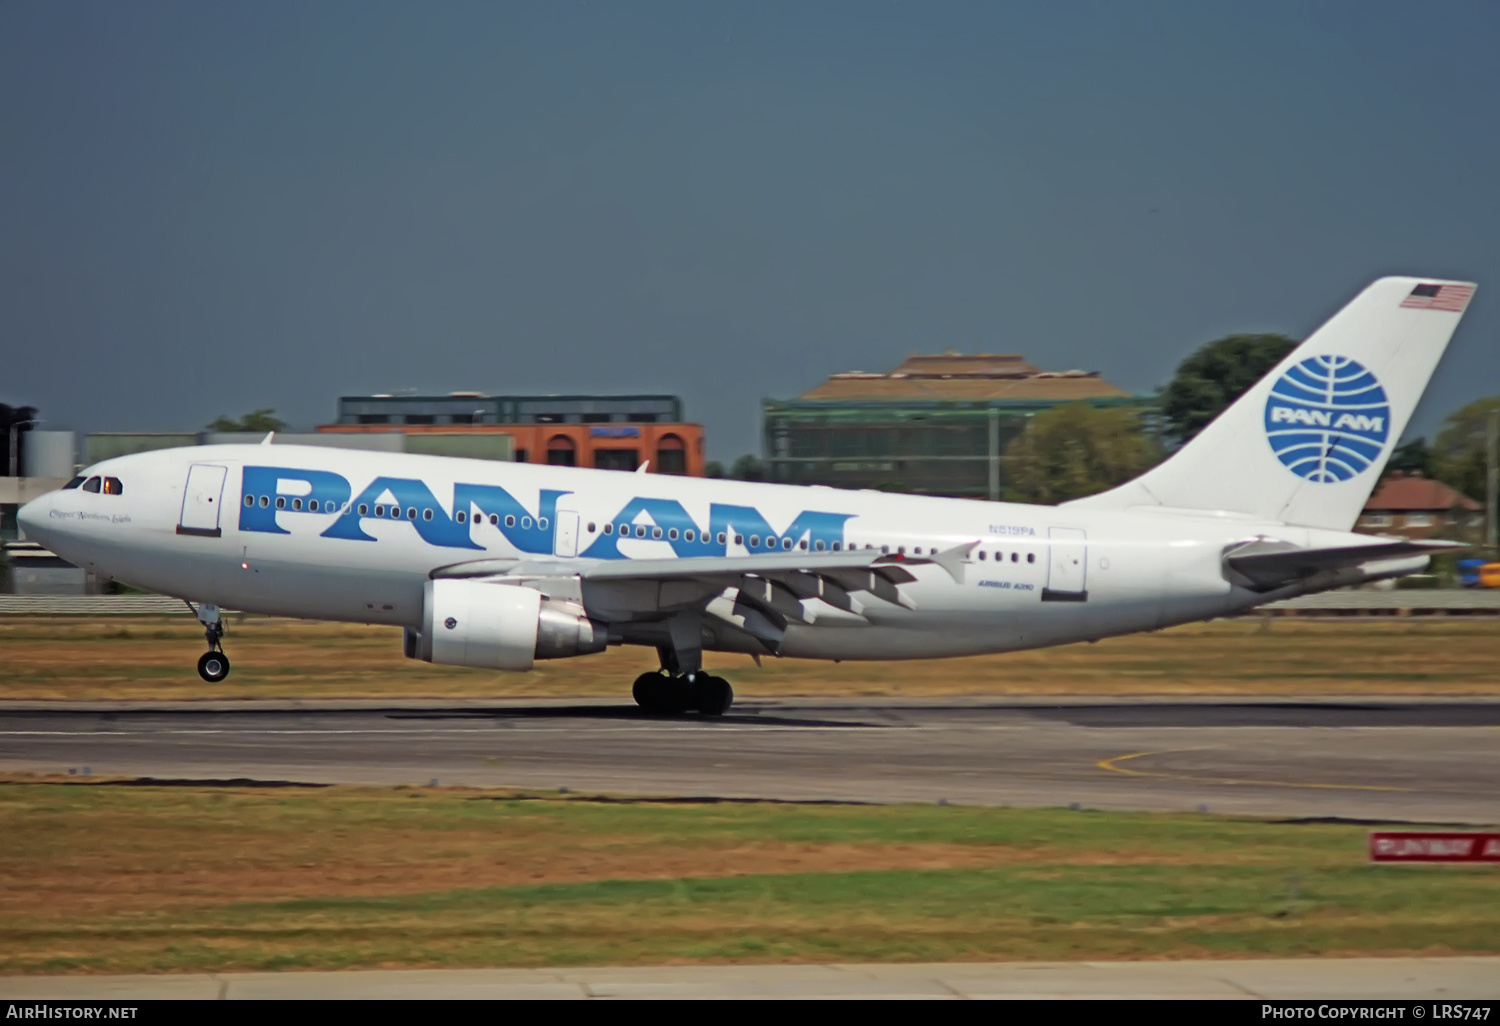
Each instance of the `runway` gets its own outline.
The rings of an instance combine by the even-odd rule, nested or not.
[[[0,771],[175,780],[257,780],[322,784],[429,785],[520,788],[621,796],[1051,806],[1482,824],[1500,823],[1500,702],[1480,700],[1175,700],[1105,701],[909,700],[745,701],[721,719],[649,717],[631,706],[517,702],[309,707],[252,703],[183,707],[100,704],[87,709],[58,707],[0,708]]]

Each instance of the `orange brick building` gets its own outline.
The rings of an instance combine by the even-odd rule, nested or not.
[[[681,399],[665,395],[582,396],[497,396],[464,392],[440,396],[356,396],[340,398],[338,423],[318,426],[318,432],[361,434],[397,432],[425,443],[423,451],[439,452],[442,440],[457,442],[509,439],[508,453],[489,458],[511,458],[518,462],[632,471],[649,461],[648,472],[695,476],[703,475],[706,454],[702,425],[683,421]]]
[[[1446,484],[1420,475],[1396,471],[1387,475],[1365,505],[1355,527],[1356,531],[1388,535],[1397,535],[1413,539],[1440,538],[1465,541],[1482,527],[1483,505]]]

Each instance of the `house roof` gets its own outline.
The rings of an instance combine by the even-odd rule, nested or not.
[[[1477,511],[1483,508],[1481,504],[1446,484],[1417,474],[1407,474],[1397,471],[1387,476],[1363,507],[1366,512],[1442,511],[1458,508],[1468,511]]]
[[[1007,400],[1070,401],[1098,398],[1126,398],[1130,394],[1099,377],[1098,372],[1073,371],[1043,372],[1016,354],[949,354],[914,354],[889,373],[854,371],[832,375],[826,382],[799,397],[804,400],[883,401],[918,400]]]

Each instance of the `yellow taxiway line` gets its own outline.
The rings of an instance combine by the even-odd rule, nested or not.
[[[1358,785],[1312,782],[1298,782],[1220,777],[1208,777],[1144,770],[1118,765],[1123,762],[1155,755],[1163,755],[1206,750],[1202,748],[1133,752],[1099,760],[1095,765],[1105,771],[1131,776],[1170,779],[1209,784],[1242,785],[1306,789],[1320,789],[1386,792],[1411,792],[1409,788],[1375,785]]]

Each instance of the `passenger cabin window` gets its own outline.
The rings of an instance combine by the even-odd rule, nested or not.
[[[76,476],[63,486],[63,490],[77,489],[86,479],[82,476]]]
[[[88,478],[86,482],[82,485],[82,489],[87,492],[99,493],[101,489],[101,479],[97,476]]]

